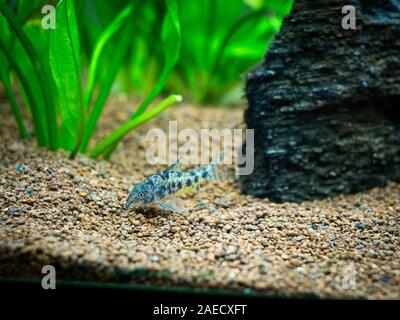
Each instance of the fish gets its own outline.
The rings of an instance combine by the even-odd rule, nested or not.
[[[217,163],[213,162],[205,166],[196,168],[186,171],[181,171],[179,159],[173,163],[173,164],[163,171],[150,176],[133,186],[128,196],[125,206],[125,211],[133,207],[144,207],[153,205],[157,205],[166,210],[173,212],[182,213],[186,211],[183,202],[179,197],[184,194],[190,193],[194,193],[200,190],[200,185],[205,181],[211,181],[220,179],[219,171],[217,167]]]

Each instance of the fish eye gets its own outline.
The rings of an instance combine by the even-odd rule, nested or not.
[[[139,192],[138,194],[138,198],[143,199],[144,197],[144,193],[143,192]]]

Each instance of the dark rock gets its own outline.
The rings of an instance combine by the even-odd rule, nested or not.
[[[242,189],[245,193],[268,198],[275,201],[300,201],[322,198],[333,195],[354,193],[386,184],[388,180],[400,181],[400,85],[400,3],[396,1],[376,1],[358,0],[352,1],[357,13],[357,30],[344,30],[341,26],[341,7],[349,3],[342,0],[329,0],[321,2],[299,0],[294,2],[293,11],[284,21],[282,28],[265,57],[263,64],[248,75],[246,85],[246,95],[249,105],[245,113],[246,126],[255,130],[255,170],[250,176],[241,176]]]

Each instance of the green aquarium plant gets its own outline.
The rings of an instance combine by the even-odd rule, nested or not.
[[[283,16],[290,11],[293,0],[194,0],[117,0],[113,1],[85,0],[0,0],[0,78],[23,139],[29,139],[31,127],[38,145],[53,150],[61,148],[70,151],[72,159],[79,152],[88,154],[94,157],[109,157],[123,137],[132,129],[156,116],[166,108],[180,101],[181,97],[172,93],[183,93],[187,100],[203,103],[226,103],[238,101],[242,95],[242,84],[241,77],[247,70],[260,61],[273,37],[280,27]],[[134,111],[131,117],[111,134],[96,145],[92,142],[96,127],[111,93],[116,91],[133,94],[139,98],[139,104],[130,106]],[[44,5],[55,4],[55,29],[43,28]],[[33,125],[27,125],[26,121],[31,121]],[[154,106],[155,99],[160,102]]]
[[[181,41],[180,25],[177,0],[165,0],[163,22],[160,31],[164,55],[162,72],[155,83],[152,90],[129,119],[90,151],[88,146],[118,73],[123,65],[132,41],[132,32],[138,28],[138,17],[149,4],[139,0],[127,2],[120,10],[110,12],[115,14],[104,27],[101,32],[91,32],[97,35],[93,42],[93,47],[89,47],[89,58],[85,66],[81,50],[84,26],[80,25],[77,10],[81,12],[83,1],[67,0],[59,1],[56,8],[56,27],[44,30],[39,22],[29,18],[36,9],[45,4],[44,1],[21,0],[8,2],[0,1],[0,25],[2,31],[0,35],[0,75],[20,131],[21,136],[25,139],[29,136],[22,116],[22,112],[14,93],[11,78],[18,84],[27,108],[27,113],[32,117],[34,132],[39,146],[47,147],[52,150],[63,148],[70,151],[72,159],[79,152],[87,152],[94,157],[109,155],[123,136],[139,125],[153,118],[170,106],[182,100],[180,95],[171,95],[151,108],[148,108],[161,91],[169,74],[179,58]],[[82,81],[86,72],[86,82]]]
[[[174,92],[183,92],[186,98],[198,103],[224,104],[228,102],[237,102],[242,96],[242,75],[261,60],[273,38],[280,27],[284,16],[290,12],[293,0],[198,0],[192,1],[178,0],[182,39],[181,53],[178,61],[166,83],[165,89]],[[153,30],[157,30],[162,10],[159,6],[159,1],[151,1],[152,5],[147,6],[140,18],[140,25],[137,36],[132,44],[120,78],[126,90],[135,90],[139,92],[147,92],[161,73],[160,63],[163,59],[163,51],[157,40],[153,36]]]
[[[241,89],[241,75],[247,71],[261,60],[274,36],[280,28],[283,16],[289,13],[292,5],[292,0],[232,0],[228,1],[222,0],[204,0],[194,1],[178,0],[181,8],[180,14],[182,29],[182,46],[181,57],[170,80],[171,88],[180,88],[195,101],[209,103],[221,102],[234,91],[239,92],[239,98],[242,94],[242,90],[236,90],[238,84]]]

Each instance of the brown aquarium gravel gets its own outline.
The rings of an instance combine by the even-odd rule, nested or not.
[[[19,141],[14,123],[6,112],[8,106],[2,105],[0,117],[0,209],[0,276],[41,277],[41,267],[47,263],[56,267],[57,278],[233,290],[248,292],[259,292],[286,297],[314,296],[326,298],[400,299],[400,185],[395,183],[363,193],[298,204],[290,203],[279,204],[241,194],[237,183],[232,174],[234,165],[222,168],[226,175],[225,180],[205,185],[200,192],[192,196],[185,196],[184,201],[190,211],[185,215],[167,212],[156,208],[126,212],[122,208],[132,184],[165,167],[148,165],[145,160],[145,138],[147,130],[154,127],[167,128],[169,120],[177,120],[179,128],[207,128],[242,127],[242,109],[206,108],[185,105],[173,108],[130,134],[117,149],[110,161],[96,161],[81,155],[71,161],[65,152],[52,153]],[[104,136],[131,114],[124,99],[113,98],[99,127],[96,133],[98,139]]]

